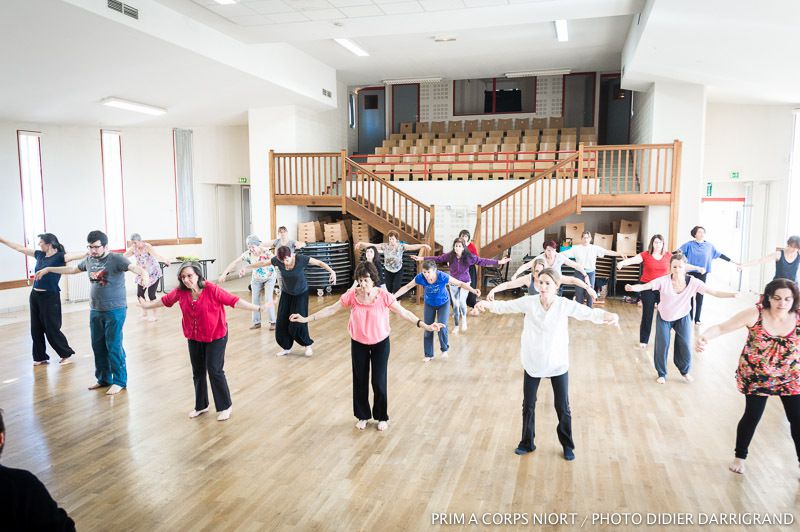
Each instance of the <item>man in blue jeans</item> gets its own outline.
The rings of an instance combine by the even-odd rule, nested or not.
[[[37,273],[37,278],[51,272],[69,275],[87,271],[90,282],[90,330],[96,370],[96,382],[88,388],[95,389],[108,387],[107,395],[115,395],[127,386],[127,378],[125,352],[122,344],[123,336],[122,331],[126,316],[127,304],[125,285],[125,272],[130,271],[142,277],[145,287],[149,282],[148,272],[137,265],[130,263],[123,255],[108,251],[108,237],[103,232],[96,230],[89,233],[87,237],[89,256],[77,265],[52,268],[44,268]]]

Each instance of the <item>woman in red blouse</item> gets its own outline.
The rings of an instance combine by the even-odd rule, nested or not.
[[[640,283],[645,284],[655,279],[669,274],[671,253],[664,250],[664,238],[660,233],[652,236],[647,250],[617,263],[618,270],[632,264],[642,264],[642,273]],[[642,304],[642,316],[640,326],[640,349],[646,349],[650,337],[654,314],[654,310],[660,299],[658,291],[648,289],[639,292]],[[687,270],[705,270],[687,264]]]
[[[140,305],[147,310],[163,306],[170,307],[178,302],[182,313],[183,336],[187,337],[195,390],[195,408],[188,414],[191,419],[209,411],[209,405],[206,374],[210,382],[219,421],[224,421],[230,418],[232,407],[231,396],[223,369],[225,351],[228,335],[224,306],[251,311],[263,311],[274,304],[270,301],[259,307],[247,302],[204,279],[201,267],[198,262],[186,262],[181,265],[178,275],[179,286],[158,300],[146,302],[140,299]]]

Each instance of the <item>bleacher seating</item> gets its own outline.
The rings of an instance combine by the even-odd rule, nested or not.
[[[562,127],[562,118],[481,119],[422,122],[401,124],[400,133],[392,133],[373,154],[368,154],[359,161],[364,167],[388,179],[407,180],[527,179],[550,168],[559,161],[569,158],[578,148],[579,142],[589,147],[597,144],[596,130],[592,127],[570,128]]]

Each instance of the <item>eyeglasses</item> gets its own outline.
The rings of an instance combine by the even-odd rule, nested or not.
[[[87,245],[87,249],[94,250],[102,249],[105,246],[101,245]]]

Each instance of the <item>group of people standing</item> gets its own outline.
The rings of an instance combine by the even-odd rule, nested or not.
[[[411,282],[401,287],[403,252],[428,248],[426,244],[404,245],[395,232],[385,244],[358,243],[357,248],[366,248],[366,259],[355,270],[355,284],[336,303],[309,315],[306,268],[314,266],[329,270],[331,284],[336,284],[336,274],[328,264],[295,252],[304,245],[289,239],[285,226],[270,247],[253,234],[246,241],[247,249],[223,271],[216,285],[205,279],[200,264],[186,261],[178,268],[178,286],[157,300],[154,287],[162,272],[157,261],[168,262],[135,233],[125,254],[110,252],[106,234],[94,230],[87,235],[87,252],[67,253],[52,233],[39,235],[39,251],[0,238],[0,243],[36,259],[34,284],[30,299],[34,365],[46,365],[45,338],[66,365],[74,352],[61,331],[59,276],[86,272],[91,283],[90,326],[96,381],[89,389],[107,388],[106,394],[115,395],[128,385],[122,336],[127,307],[124,272],[136,274],[139,304],[145,312],[178,304],[191,361],[196,399],[190,418],[198,417],[209,410],[208,378],[220,422],[231,418],[232,400],[223,369],[228,330],[224,306],[252,311],[252,328],[260,328],[262,313],[266,313],[284,357],[295,342],[305,348],[305,356],[313,355],[308,325],[348,308],[353,378],[353,407],[357,428],[363,430],[373,418],[379,431],[388,428],[387,378],[391,331],[388,312],[394,312],[423,330],[423,361],[434,359],[433,334],[438,333],[442,358],[447,358],[449,310],[453,305],[454,332],[467,330],[469,295],[480,296],[474,267],[501,265],[511,259],[484,259],[470,249],[469,232],[463,231],[448,253],[413,258],[422,262],[422,270]],[[730,469],[741,474],[751,440],[769,395],[781,396],[800,460],[800,299],[796,277],[800,263],[800,236],[791,236],[784,250],[739,265],[704,240],[705,229],[697,225],[691,232],[693,238],[674,253],[666,252],[664,237],[654,234],[646,251],[618,262],[618,269],[631,264],[643,264],[641,283],[625,286],[643,297],[639,344],[646,347],[657,307],[654,359],[658,383],[665,384],[671,331],[675,331],[674,362],[683,378],[691,383],[692,323],[699,327],[703,295],[734,298],[737,294],[713,289],[705,284],[713,259],[732,261],[739,268],[775,261],[776,272],[758,304],[699,334],[694,347],[701,352],[713,338],[745,326],[750,331],[737,368],[737,385],[746,398],[745,411],[737,430],[735,460]],[[556,242],[547,242],[543,253],[518,269],[511,281],[496,286],[484,300],[473,303],[477,312],[524,313],[519,356],[524,370],[522,436],[515,452],[523,455],[534,451],[536,393],[543,377],[552,380],[558,424],[557,433],[567,461],[575,458],[568,393],[568,317],[617,326],[619,316],[593,307],[596,258],[617,253],[591,244],[591,234],[583,233],[582,242],[566,253],[558,253]],[[238,264],[240,278],[251,271],[252,304],[219,287]],[[398,298],[417,285],[425,295],[422,319],[400,305]],[[529,295],[510,301],[495,301],[497,292],[527,285]],[[576,300],[559,297],[561,286],[568,283],[576,286]],[[565,264],[576,269],[576,277],[562,277],[560,267]],[[273,292],[280,278],[281,290],[276,313]],[[437,264],[448,264],[450,274],[439,271]],[[369,383],[373,390],[373,406],[369,402]],[[82,258],[76,266],[67,263]]]

